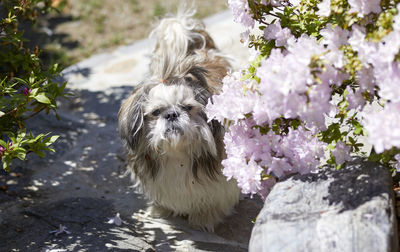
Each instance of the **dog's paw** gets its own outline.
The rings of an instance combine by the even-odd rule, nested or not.
[[[166,218],[173,215],[173,211],[172,211],[161,206],[155,205],[151,205],[148,212],[149,212],[151,217],[156,218]]]
[[[210,210],[208,211],[204,211],[197,213],[190,213],[188,217],[189,224],[195,228],[201,229],[201,230],[209,232],[214,232],[214,229],[216,225],[223,221],[223,215],[220,214],[216,211]]]

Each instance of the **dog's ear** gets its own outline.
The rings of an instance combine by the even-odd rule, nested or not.
[[[199,169],[210,179],[216,179],[217,175],[221,173],[221,167],[220,169],[221,162],[225,157],[224,146],[223,142],[224,132],[224,128],[219,122],[215,120],[211,120],[211,121],[207,123],[210,131],[209,131],[212,135],[212,140],[215,145],[215,149],[211,148],[207,149],[208,150],[203,152],[200,156],[194,158],[192,168],[192,172],[196,180],[200,181],[198,174]],[[200,115],[206,123],[207,119],[206,114],[203,112],[201,112]],[[209,134],[203,134],[204,136]]]
[[[208,123],[213,135],[216,147],[217,155],[217,156],[221,158],[222,159],[217,161],[221,162],[225,157],[225,152],[223,138],[224,138],[225,130],[224,126],[222,124],[215,120],[212,120]]]
[[[223,136],[224,130],[221,124],[217,120],[213,120],[208,123],[210,129],[213,136],[217,152],[216,155],[211,152],[206,152],[202,153],[199,157],[194,158],[192,168],[192,172],[196,180],[201,184],[198,174],[199,169],[201,169],[203,173],[210,179],[213,180],[217,179],[217,175],[221,174],[221,162],[224,157],[224,153]]]
[[[139,144],[140,139],[143,137],[144,118],[142,106],[145,99],[145,94],[143,85],[138,85],[132,93],[123,103],[118,114],[118,128],[120,136],[125,145],[127,145],[130,149],[134,150]]]
[[[202,155],[198,157],[194,158],[192,166],[192,172],[195,179],[200,183],[202,182],[198,175],[199,168],[203,170],[202,171],[209,179],[213,180],[217,179],[217,175],[219,175],[221,171],[220,170],[220,164],[221,160],[210,153],[208,152],[207,152]]]

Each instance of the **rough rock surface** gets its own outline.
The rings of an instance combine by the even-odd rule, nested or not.
[[[117,131],[117,113],[122,102],[145,75],[148,61],[147,55],[151,48],[151,41],[145,40],[130,46],[122,47],[114,52],[95,56],[65,70],[63,78],[69,81],[68,86],[75,95],[70,101],[61,101],[59,112],[61,120],[57,121],[54,116],[40,115],[29,122],[31,129],[61,135],[54,147],[57,153],[49,153],[44,160],[29,155],[30,160],[26,162],[14,162],[12,172],[8,174],[0,170],[0,251],[92,251],[96,252],[103,251],[247,251],[252,225],[252,220],[258,213],[262,206],[261,200],[244,198],[236,208],[236,213],[227,218],[225,222],[216,228],[215,234],[192,229],[182,218],[155,219],[148,217],[146,200],[132,188],[132,183],[125,173],[124,155]],[[227,52],[232,51],[246,56],[241,58],[244,62],[248,51],[239,44],[239,35],[243,28],[233,23],[231,13],[225,12],[205,20],[217,44]],[[123,222],[120,227],[106,222],[118,212]],[[59,228],[59,224],[65,226],[71,234],[64,233],[57,235],[48,232]]]
[[[393,203],[394,199],[391,178],[388,169],[377,164],[359,160],[338,171],[330,167],[326,167],[317,174],[297,175],[275,185],[268,197],[263,208],[258,217],[253,230],[249,247],[249,251],[366,251],[397,251],[398,244],[397,235],[396,216]]]

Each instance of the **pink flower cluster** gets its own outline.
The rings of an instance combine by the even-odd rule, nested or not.
[[[223,172],[227,177],[236,179],[243,193],[265,193],[267,182],[261,180],[262,175],[275,178],[281,178],[289,174],[298,173],[305,174],[316,170],[324,156],[324,148],[327,146],[316,137],[316,133],[326,129],[325,116],[335,109],[335,105],[331,101],[332,85],[339,85],[349,76],[339,72],[336,66],[343,66],[343,53],[337,53],[342,42],[336,35],[345,32],[337,29],[326,29],[326,38],[324,42],[333,51],[327,52],[325,47],[317,42],[315,38],[304,35],[296,39],[277,22],[267,28],[265,33],[268,38],[278,40],[280,46],[284,46],[287,50],[273,49],[269,57],[263,60],[257,71],[257,75],[260,79],[260,83],[251,80],[241,81],[242,75],[238,72],[232,73],[224,78],[222,93],[213,97],[207,108],[209,118],[217,119],[222,123],[226,118],[234,123],[225,136],[227,159],[223,161],[224,168]],[[256,125],[271,127],[276,118],[295,119],[300,119],[304,125],[295,130],[290,129],[287,135],[277,135],[272,131],[262,135]],[[315,56],[332,63],[327,66],[325,71],[321,70],[317,77],[322,81],[318,83],[309,66]],[[348,160],[348,156],[342,152],[349,149],[342,147],[338,160]],[[245,115],[251,115],[250,119]]]
[[[266,184],[273,185],[275,180],[271,177],[281,178],[290,174],[295,173],[305,174],[316,170],[319,163],[316,157],[322,157],[324,153],[324,145],[308,131],[301,127],[296,130],[290,130],[288,134],[284,136],[276,135],[271,131],[266,134],[261,134],[257,128],[254,120],[249,119],[239,121],[230,127],[230,129],[225,136],[224,141],[228,158],[222,162],[224,167],[223,174],[229,179],[233,178],[237,180],[239,186],[244,194],[255,194],[266,188]],[[263,174],[266,180],[260,181]]]
[[[223,80],[223,89],[221,94],[213,96],[207,106],[208,118],[217,120],[223,123],[230,120],[231,125],[224,139],[227,157],[222,163],[224,167],[223,172],[228,179],[235,178],[243,193],[250,194],[258,193],[265,197],[275,180],[294,173],[303,174],[316,171],[324,157],[327,145],[317,138],[317,134],[327,129],[327,117],[334,117],[340,109],[332,94],[334,89],[341,87],[343,83],[352,77],[345,70],[348,59],[343,48],[350,48],[355,51],[362,67],[356,74],[357,85],[347,86],[344,95],[347,102],[347,110],[363,111],[366,105],[365,94],[373,95],[378,89],[378,95],[385,104],[382,110],[370,113],[363,113],[362,123],[368,134],[369,140],[378,154],[394,147],[400,148],[400,64],[396,59],[400,48],[400,14],[394,17],[393,30],[378,43],[367,40],[365,28],[354,24],[347,30],[328,24],[320,33],[322,39],[318,41],[313,37],[305,35],[295,38],[287,28],[282,28],[279,21],[269,25],[264,30],[264,37],[268,40],[274,40],[277,48],[272,50],[268,58],[263,59],[256,73],[258,81],[250,79],[244,80],[241,72],[230,73]],[[379,0],[349,0],[350,11],[362,17],[371,13],[379,13],[381,9]],[[248,8],[248,1],[230,0],[228,2],[234,14],[235,20],[243,24],[248,28],[254,26]],[[339,141],[332,143],[334,147],[331,153],[338,165],[350,160],[351,147],[344,142]],[[289,132],[277,134],[271,129],[276,119],[295,119],[300,121],[300,126],[295,129],[289,128]],[[318,6],[318,15],[329,16],[331,12],[331,0],[323,0]],[[400,155],[396,155],[397,167],[400,170]],[[265,128],[270,130],[265,134]],[[295,4],[296,0],[289,3]]]
[[[366,41],[366,35],[365,28],[353,25],[353,31],[349,41],[352,47],[357,53],[363,65],[363,69],[358,74],[358,82],[360,85],[360,90],[373,92],[374,85],[378,87],[378,93],[381,100],[385,105],[382,110],[369,113],[364,113],[364,120],[363,124],[368,132],[369,142],[373,145],[376,152],[379,153],[394,147],[400,148],[400,113],[400,62],[394,59],[399,52],[400,46],[400,15],[394,17],[393,30],[379,42]],[[400,14],[400,6],[397,7]],[[360,99],[360,105],[364,102]]]

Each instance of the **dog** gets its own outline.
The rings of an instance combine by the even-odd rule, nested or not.
[[[156,38],[156,44],[151,59],[149,75],[144,81],[136,86],[130,96],[123,102],[118,115],[118,130],[128,156],[128,169],[151,203],[150,214],[155,217],[180,216],[187,217],[189,224],[195,227],[212,232],[217,224],[221,223],[224,217],[230,215],[239,200],[240,191],[232,178],[229,182],[221,171],[221,162],[225,156],[223,142],[224,128],[219,122],[206,118],[205,107],[211,96],[220,92],[222,88],[222,80],[231,67],[229,60],[218,51],[213,40],[205,30],[203,23],[193,18],[194,10],[178,11],[177,16],[164,17],[150,35]]]

